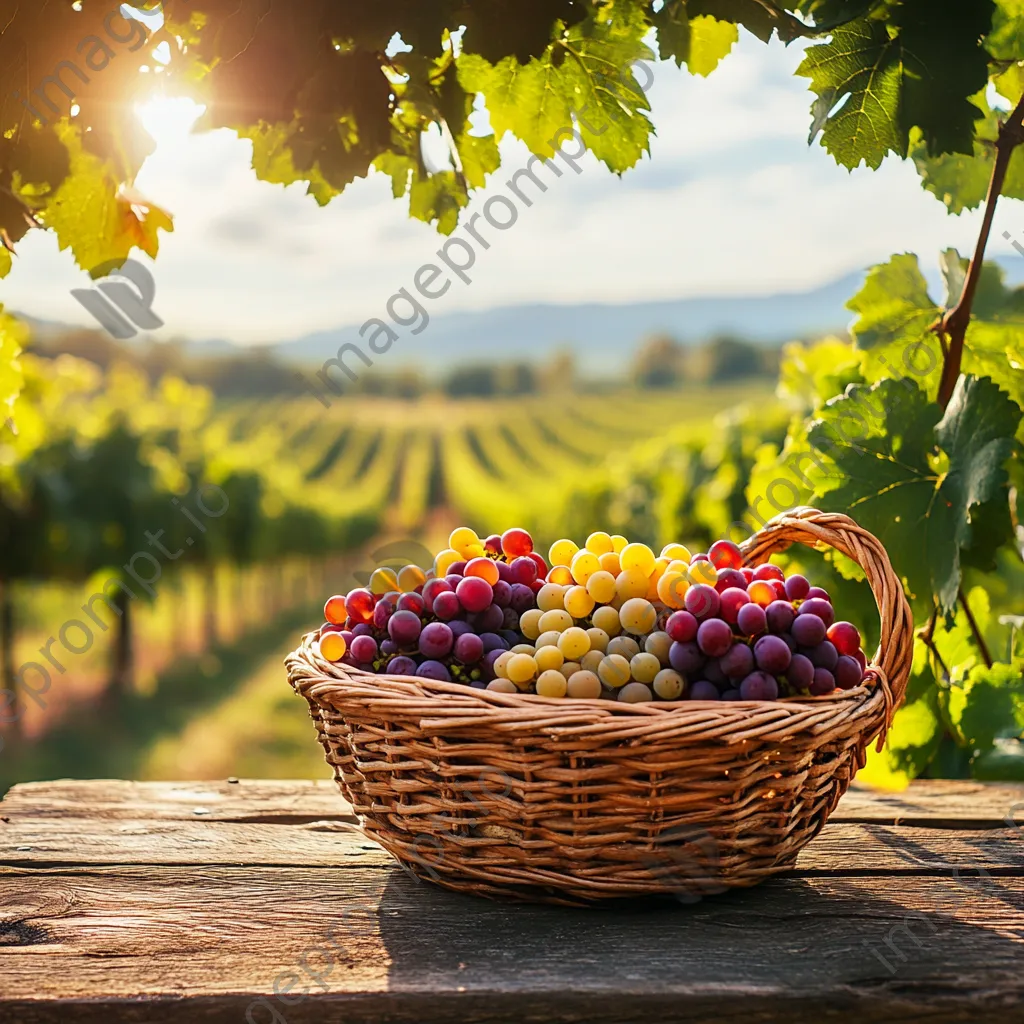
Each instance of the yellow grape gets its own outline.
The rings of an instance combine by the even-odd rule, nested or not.
[[[621,631],[621,625],[618,611],[610,606],[606,605],[596,608],[592,616],[592,622],[594,626],[602,630],[609,636],[617,636]]]
[[[653,688],[655,693],[664,700],[676,700],[680,698],[684,689],[684,679],[679,673],[669,667],[658,672],[653,681]]]
[[[564,610],[564,603],[563,590],[560,585],[552,583],[546,583],[537,593],[536,598],[537,608],[542,612],[561,609]]]
[[[622,570],[627,571],[637,568],[647,579],[654,570],[656,558],[653,552],[647,545],[639,543],[630,543],[622,550],[619,557]]]
[[[446,575],[451,565],[458,561],[463,560],[463,556],[456,550],[449,548],[438,553],[434,561],[434,571],[437,577],[442,577]]]
[[[649,582],[648,574],[637,568],[623,570],[616,579],[616,595],[624,601],[629,599],[642,597],[647,593]]]
[[[577,584],[585,585],[591,576],[601,568],[597,555],[587,550],[578,552],[573,559],[571,567],[571,573],[574,580]]]
[[[326,633],[320,638],[319,645],[322,656],[327,660],[333,662],[339,661],[344,657],[347,647],[345,638],[338,631],[331,631]]]
[[[630,664],[624,656],[612,654],[604,656],[600,664],[598,674],[602,683],[614,689],[622,688],[630,679]]]
[[[551,630],[555,630],[560,632],[573,626],[573,617],[563,608],[549,610],[543,613],[540,619],[540,627],[543,633]]]
[[[658,658],[651,654],[642,652],[633,656],[630,660],[630,669],[633,679],[641,683],[652,683],[661,669],[661,664]]]
[[[571,565],[572,558],[579,550],[578,544],[569,539],[560,539],[553,543],[549,550],[548,561],[551,566],[558,566],[567,567]]]
[[[669,653],[672,642],[671,638],[666,631],[656,631],[649,634],[646,638],[644,645],[645,651],[657,657],[661,664],[665,665],[669,664]]]
[[[619,553],[627,546],[629,542],[624,536],[618,535],[612,535],[611,538],[614,552]]]
[[[520,630],[527,639],[536,640],[541,632],[539,623],[543,612],[539,609],[530,609],[521,614],[519,625]]]
[[[541,633],[536,639],[534,643],[535,648],[539,650],[546,647],[557,646],[558,640],[561,634],[561,630],[548,630]]]
[[[677,559],[669,562],[668,570],[678,572],[685,576],[689,568],[689,563],[686,561]]]
[[[593,610],[596,602],[584,586],[572,586],[566,593],[564,601],[566,612],[575,619],[586,618]]]
[[[657,588],[659,598],[669,609],[682,609],[684,605],[684,597],[689,585],[684,575],[669,568],[659,581]]]
[[[661,551],[661,556],[674,560],[682,560],[689,564],[691,557],[691,552],[684,545],[677,543],[668,543]]]
[[[547,576],[547,582],[563,586],[572,586],[574,582],[570,569],[564,566],[557,566],[550,570]]]
[[[591,649],[604,652],[610,639],[607,633],[601,628],[593,626],[586,630],[591,642]]]
[[[510,649],[510,653],[515,654],[526,654],[532,656],[535,652],[536,648],[533,644],[521,644],[515,645]]]
[[[566,661],[562,663],[560,670],[565,678],[568,679],[576,672],[581,670],[581,666],[580,663],[572,661]]]
[[[539,645],[534,656],[537,666],[540,671],[555,670],[561,669],[565,661],[564,656],[556,644],[548,645]]]
[[[590,651],[590,638],[585,630],[574,626],[565,630],[559,637],[558,646],[567,660],[578,660]]]
[[[648,686],[640,682],[631,682],[620,690],[618,698],[619,702],[634,703],[649,702],[653,700],[653,694]]]
[[[619,554],[615,552],[608,552],[599,556],[599,563],[601,570],[605,571],[616,577],[622,570]]]
[[[597,673],[600,665],[604,658],[604,654],[602,652],[591,650],[580,659],[581,669],[595,673]]]
[[[657,621],[657,612],[652,603],[643,598],[634,598],[625,601],[619,612],[620,622],[624,630],[635,635],[647,634],[653,630]]]
[[[379,567],[372,572],[369,582],[369,588],[373,594],[382,594],[399,589],[397,573],[392,569],[387,567]]]
[[[595,672],[579,669],[568,678],[567,688],[568,696],[579,699],[595,699],[600,698],[602,691],[601,681]]]
[[[587,539],[585,546],[586,550],[596,555],[600,555],[614,550],[613,542],[610,536],[606,533],[598,531],[591,534]]]
[[[534,658],[527,654],[514,654],[507,664],[506,669],[507,677],[514,683],[519,684],[528,682],[533,680],[537,673],[537,664]]]
[[[690,565],[687,574],[687,579],[692,584],[705,584],[710,586],[714,586],[718,578],[718,571],[710,562],[704,561],[699,561]]]
[[[487,686],[488,690],[496,692],[513,693],[518,693],[518,687],[506,678],[498,678],[489,682]]]
[[[397,576],[398,589],[405,593],[413,592],[419,586],[426,582],[426,573],[419,566],[413,565],[406,565],[399,572]]]
[[[587,581],[586,588],[591,597],[598,603],[605,603],[611,600],[616,594],[616,578],[609,572],[601,570],[593,574]]]
[[[628,659],[632,659],[636,654],[640,653],[640,648],[638,643],[630,637],[620,636],[611,639],[606,648],[606,655],[620,655]]]
[[[568,686],[567,681],[560,671],[550,670],[541,673],[535,684],[536,693],[541,696],[552,698],[560,698],[566,695]]]
[[[505,651],[496,659],[493,666],[495,674],[499,677],[507,678],[507,666],[509,661],[513,656],[512,651]]]
[[[469,552],[476,546],[482,546],[478,535],[471,529],[467,527],[459,527],[451,532],[449,539],[449,548],[458,552],[461,558],[474,557]]]

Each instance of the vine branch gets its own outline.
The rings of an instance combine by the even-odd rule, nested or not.
[[[944,314],[934,327],[944,351],[944,360],[937,398],[940,408],[945,410],[951,398],[960,374],[965,336],[971,317],[973,303],[983,267],[984,257],[999,196],[1003,187],[1010,160],[1016,147],[1024,141],[1024,96],[1022,96],[1007,120],[1000,125],[995,145],[996,155],[986,196],[983,220],[976,247],[969,266],[960,298],[955,307]]]
[[[951,679],[950,671],[933,639],[938,617],[938,609],[935,608],[927,627],[919,632],[918,636],[934,656],[942,670],[946,682],[949,683]]]
[[[993,662],[986,643],[979,629],[962,587],[958,589],[958,597],[967,619],[976,643],[988,668],[992,668]]]

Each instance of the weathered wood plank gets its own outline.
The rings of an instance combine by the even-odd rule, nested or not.
[[[991,828],[1005,827],[1007,818],[1024,827],[1024,784],[1002,783],[985,783],[966,780],[917,780],[905,791],[898,793],[879,792],[854,784],[844,796],[829,820],[839,822],[867,821],[881,823],[917,825],[941,828]]]
[[[360,1022],[505,1022],[515,1019],[612,1022],[637,1021],[818,1021],[842,1013],[874,1021],[1003,1021],[1013,1019],[1024,1000],[1024,879],[971,878],[972,890],[952,878],[859,879],[781,879],[691,905],[628,911],[586,911],[494,903],[418,884],[396,869],[357,867],[343,873],[295,868],[134,868],[4,872],[0,881],[0,1014],[21,1024],[124,1021],[154,1024],[180,1020],[261,1024],[356,1024]],[[275,980],[288,999],[309,995],[287,1006],[274,993]]]

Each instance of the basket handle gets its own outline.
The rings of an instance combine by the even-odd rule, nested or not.
[[[914,640],[912,615],[900,581],[881,542],[845,514],[825,512],[809,507],[799,507],[769,520],[762,529],[740,545],[746,564],[757,565],[767,561],[771,554],[787,549],[795,541],[810,547],[827,545],[850,557],[864,572],[878,607],[881,625],[880,645],[867,669],[877,677],[887,701],[886,724],[880,739],[880,744],[896,710],[904,696],[912,665]]]

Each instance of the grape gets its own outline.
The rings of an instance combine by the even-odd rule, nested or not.
[[[832,624],[827,631],[828,640],[832,642],[840,654],[851,656],[860,648],[861,644],[860,634],[854,625],[846,621],[839,621]]]
[[[628,703],[640,703],[653,701],[654,697],[650,688],[642,682],[637,681],[629,683],[620,689],[618,695],[618,701]]]
[[[727,652],[732,644],[732,633],[728,624],[720,618],[708,619],[701,623],[697,635],[697,643],[703,653],[711,657],[717,657]]]
[[[741,700],[742,697],[739,689],[731,688],[723,692],[720,699],[723,701],[734,701]]]
[[[534,657],[540,672],[555,669],[560,669],[566,660],[560,649],[556,646],[546,646],[537,648]]]
[[[491,691],[507,693],[517,693],[518,689],[515,685],[505,678],[496,678],[488,683],[486,688]]]
[[[561,633],[559,630],[548,630],[543,632],[535,639],[534,644],[535,648],[539,649],[548,646],[557,646]]]
[[[846,690],[851,689],[860,684],[863,674],[859,664],[854,658],[848,655],[842,655],[838,659],[834,669],[835,684],[841,689]]]
[[[708,559],[693,561],[686,570],[686,577],[688,582],[694,585],[701,584],[713,587],[717,587],[718,572]]]
[[[674,642],[670,648],[669,657],[671,667],[688,678],[704,666],[705,659],[698,646],[694,641],[687,642]]]
[[[640,652],[639,644],[633,639],[627,636],[619,636],[609,640],[604,653],[621,655],[629,660]]]
[[[345,657],[348,647],[346,640],[340,633],[332,631],[321,638],[319,643],[321,655],[327,660],[333,662],[339,661]]]
[[[668,633],[663,631],[656,631],[649,634],[646,638],[644,644],[644,650],[649,653],[655,656],[663,666],[668,664],[669,651],[671,646],[672,640]]]
[[[426,660],[416,669],[415,676],[438,681],[450,682],[451,678],[447,668],[444,664],[436,660]]]
[[[328,599],[324,608],[324,616],[328,623],[336,625],[343,625],[348,617],[347,604],[347,600],[345,596],[341,595],[335,595]]]
[[[379,630],[383,630],[386,626],[389,619],[394,610],[393,606],[387,600],[382,600],[374,607],[373,618],[373,626]]]
[[[701,552],[692,555],[690,559],[691,564],[694,562],[710,562],[710,559],[707,553]]]
[[[530,591],[536,596],[545,584],[545,580],[539,578],[529,585]]]
[[[381,641],[380,646],[380,651],[382,655],[390,657],[397,654],[399,650],[398,646],[392,639],[388,638]]]
[[[372,616],[374,605],[374,596],[368,589],[353,589],[345,599],[345,606],[348,617],[356,623],[363,622],[369,622]]]
[[[863,672],[865,672],[867,668],[867,660],[866,656],[862,650],[858,649],[853,656],[858,662]]]
[[[638,683],[651,684],[661,669],[661,664],[655,656],[644,651],[633,656],[630,661],[631,677]]]
[[[566,660],[577,661],[590,650],[590,638],[585,630],[574,626],[564,630],[558,638],[557,645]]]
[[[751,602],[755,603],[763,608],[767,608],[767,606],[777,599],[777,595],[769,580],[755,580],[748,585],[747,592]]]
[[[813,615],[819,617],[824,623],[826,628],[832,625],[834,621],[834,610],[829,602],[821,598],[812,598],[806,600],[801,603],[799,610],[801,614]]]
[[[685,688],[685,681],[679,673],[672,669],[666,668],[658,672],[653,681],[652,688],[657,696],[665,700],[679,700]]]
[[[754,646],[754,655],[758,668],[773,675],[783,674],[789,666],[792,656],[789,648],[778,636],[766,635],[757,640]],[[750,698],[754,699],[770,699],[768,698]]]
[[[445,582],[448,584],[453,592],[463,577],[459,574],[449,574],[444,577]]]
[[[422,626],[419,617],[412,612],[407,610],[395,611],[388,623],[388,634],[401,647],[406,647],[416,642],[420,634]]]
[[[688,611],[682,610],[671,613],[666,623],[665,630],[672,640],[683,643],[695,640],[699,625],[695,616]]]
[[[564,610],[564,588],[560,585],[548,583],[541,586],[536,596],[536,606],[544,612],[557,609]]]
[[[354,637],[357,636],[372,636],[373,631],[372,626],[368,623],[359,623],[353,627],[352,633]]]
[[[509,660],[506,666],[506,673],[509,679],[518,685],[531,682],[537,674],[537,667],[536,662],[530,654],[514,654]]]
[[[699,680],[690,687],[688,699],[698,701],[717,701],[721,698],[717,687],[712,683],[705,680]]]
[[[821,667],[831,671],[835,668],[839,655],[834,645],[829,640],[825,640],[812,647],[808,648],[803,651],[815,667]]]
[[[775,579],[769,581],[774,591],[777,600],[788,601],[785,589],[785,583]]]
[[[472,559],[468,562],[464,573],[464,577],[477,577],[484,580],[493,587],[500,579],[500,574],[497,563],[489,557],[478,557]]]
[[[582,669],[596,673],[598,673],[601,664],[605,656],[603,652],[592,650],[578,660]]]
[[[767,628],[766,610],[759,605],[751,602],[740,607],[737,614],[737,626],[742,633],[748,636],[754,636],[764,632]]]
[[[463,577],[465,573],[467,562],[466,560],[460,560],[450,564],[448,571],[448,575],[453,575]]]
[[[452,631],[449,626],[442,622],[434,622],[423,627],[418,639],[418,650],[426,657],[432,659],[442,658],[448,655],[452,650],[454,639]]]
[[[743,679],[739,689],[741,700],[776,700],[779,695],[779,688],[776,679],[765,671],[755,671]],[[767,637],[763,640],[774,640],[774,637]]]
[[[766,619],[768,628],[772,633],[779,634],[788,632],[796,618],[796,613],[789,601],[777,600],[769,604],[766,609]]]
[[[452,589],[446,580],[433,578],[427,581],[423,589],[422,595],[427,611],[432,612],[434,599],[442,592],[450,592]]]
[[[598,674],[602,683],[610,688],[617,689],[627,684],[630,677],[629,661],[621,655],[612,654],[603,656],[598,669]]]
[[[735,588],[745,592],[747,582],[741,571],[734,569],[726,568],[719,571],[715,587],[721,595],[728,588]]]
[[[616,577],[610,572],[603,570],[599,570],[590,575],[585,585],[588,593],[595,602],[604,603],[610,602],[616,596]]]
[[[529,585],[538,578],[538,568],[535,562],[530,558],[526,556],[522,556],[516,558],[509,563],[509,569],[513,582]]]
[[[610,637],[606,631],[598,627],[593,626],[586,630],[588,636],[590,640],[591,650],[595,650],[604,653],[610,641]]]
[[[510,629],[514,630],[519,627],[520,619],[519,614],[510,608],[505,608],[502,614],[502,622],[498,628]]]
[[[831,599],[827,591],[819,587],[811,587],[806,595],[806,599],[821,599],[831,604]]]
[[[340,632],[344,628],[342,624],[335,624],[328,622],[324,622],[318,630],[318,636],[322,637],[325,634],[329,632]]]
[[[565,696],[567,692],[567,681],[561,672],[553,669],[541,672],[537,679],[535,686],[536,693],[541,696],[551,698],[560,698]]]
[[[789,633],[781,634],[781,638],[787,645],[792,653],[797,653],[799,646],[793,637]]]
[[[481,612],[492,603],[493,591],[489,583],[478,577],[465,577],[456,588],[456,594],[463,607],[470,612]]]
[[[501,536],[501,545],[503,553],[509,558],[531,554],[533,550],[533,540],[529,533],[519,528],[512,528],[504,532]]]
[[[502,554],[501,536],[497,534],[492,534],[485,539],[484,544],[485,551],[493,555],[497,556]]]
[[[481,543],[477,534],[470,528],[462,526],[453,530],[449,537],[449,548],[463,554]]]
[[[733,625],[737,623],[738,613],[742,606],[751,602],[746,590],[735,587],[730,587],[720,592],[720,599],[721,605],[719,614],[728,623]]]
[[[487,650],[484,655],[482,661],[483,674],[485,679],[489,681],[496,677],[495,664],[496,660],[505,652],[502,648]]]
[[[801,600],[806,597],[810,588],[809,581],[802,575],[798,574],[794,574],[786,578],[785,583],[786,595],[791,600]]]
[[[578,546],[571,539],[560,539],[552,544],[549,548],[548,559],[552,566],[561,566],[568,567],[571,563],[572,558],[579,550]]]
[[[581,619],[590,615],[595,606],[595,600],[584,586],[576,585],[569,587],[564,597],[565,610],[575,619]]]
[[[399,598],[396,606],[398,611],[410,611],[418,616],[422,616],[426,610],[425,602],[422,596],[414,592],[402,594]]]
[[[485,652],[498,651],[503,651],[508,649],[507,642],[500,636],[492,632],[487,632],[480,635]]]
[[[544,558],[538,552],[532,551],[528,555],[534,562],[537,567],[537,578],[542,581],[548,576],[549,568]]]
[[[623,629],[627,632],[639,635],[647,634],[654,629],[657,619],[657,613],[653,604],[642,598],[633,598],[624,602],[619,611],[620,622]]]
[[[462,612],[462,606],[456,593],[449,591],[439,593],[435,598],[433,605],[433,613],[438,619],[445,620],[452,620]]]
[[[609,606],[601,606],[596,609],[591,617],[593,626],[601,629],[611,637],[617,636],[621,631],[621,624],[618,611],[614,608]]]
[[[784,575],[781,569],[776,565],[769,563],[765,563],[754,568],[753,576],[754,580],[775,580],[784,581]]]
[[[706,681],[711,682],[718,686],[725,683],[727,680],[726,674],[722,669],[718,658],[711,658],[706,663],[701,671],[702,676]]]
[[[567,680],[576,672],[581,670],[582,666],[580,662],[563,661],[560,670]]]
[[[599,555],[614,551],[614,545],[610,536],[606,533],[598,531],[589,535],[585,543],[585,549],[590,552]]]
[[[689,583],[683,571],[668,567],[658,580],[656,588],[659,600],[670,609],[680,609],[684,606],[685,596]]]
[[[395,590],[399,589],[398,578],[394,570],[389,567],[380,567],[372,571],[370,578],[368,590],[369,588],[373,594],[383,594],[390,590]]]
[[[350,651],[354,660],[362,665],[371,664],[378,653],[378,647],[376,642],[371,636],[361,635],[354,638]]]
[[[751,649],[745,642],[734,643],[719,659],[719,666],[729,679],[742,679],[755,670],[755,659]]]
[[[524,612],[536,607],[536,602],[534,594],[529,587],[517,583],[511,584],[511,594],[508,606],[521,615]]]
[[[647,545],[640,543],[629,543],[619,553],[620,570],[625,571],[635,569],[648,577],[653,573],[656,561],[654,553]]]
[[[720,598],[718,592],[710,585],[699,583],[689,587],[685,594],[684,603],[686,610],[699,619],[705,619],[717,615],[720,609]]]
[[[602,687],[599,677],[593,672],[580,669],[569,676],[567,684],[567,692],[570,697],[582,699],[596,699],[601,697]]]
[[[739,569],[743,563],[742,553],[736,544],[727,540],[719,540],[712,544],[709,549],[708,556],[713,565],[720,569]]]
[[[799,653],[793,655],[786,676],[788,682],[796,689],[805,690],[810,686],[814,676],[814,666],[810,659],[804,655]]]
[[[800,612],[795,618],[791,628],[791,634],[801,647],[814,647],[824,641],[826,636],[826,625],[817,615]]]
[[[814,676],[809,688],[810,692],[812,696],[817,696],[829,694],[833,692],[835,688],[835,678],[829,670],[820,667],[815,669]]]
[[[356,634],[350,630],[341,630],[340,634],[346,642],[347,645],[350,645]]]
[[[392,675],[411,676],[415,676],[417,671],[417,666],[415,661],[409,657],[400,655],[391,659],[387,665],[386,672]]]
[[[472,622],[474,629],[478,632],[491,632],[503,628],[505,620],[505,612],[495,604],[491,604],[483,610],[472,615]]]

